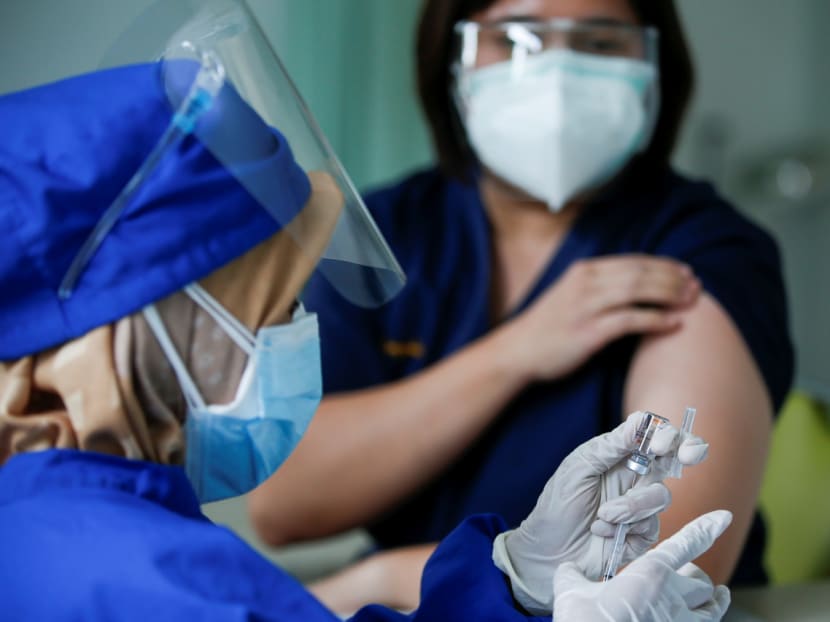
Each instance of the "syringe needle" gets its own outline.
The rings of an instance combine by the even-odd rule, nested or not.
[[[622,559],[624,545],[629,526],[627,523],[619,523],[617,526],[611,554],[602,578],[603,582],[611,579],[615,576]]]

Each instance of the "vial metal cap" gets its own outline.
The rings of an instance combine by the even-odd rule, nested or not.
[[[648,473],[650,469],[650,460],[642,454],[634,451],[628,458],[626,462],[626,467],[639,475],[644,475]]]

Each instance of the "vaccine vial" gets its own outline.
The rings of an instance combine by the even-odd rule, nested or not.
[[[650,447],[654,432],[669,424],[669,420],[653,413],[647,411],[636,431],[635,436],[635,440],[637,447],[629,456],[626,463],[626,467],[639,475],[644,475],[648,473],[651,467],[652,455],[650,451]]]

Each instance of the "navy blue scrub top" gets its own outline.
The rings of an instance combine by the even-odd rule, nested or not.
[[[339,297],[323,278],[313,277],[303,297],[307,307],[319,311],[325,392],[330,393],[359,389],[400,379],[424,369],[478,339],[494,327],[489,314],[491,255],[491,229],[476,187],[452,180],[431,169],[367,197],[367,204],[409,278],[403,292],[376,311],[358,308]],[[650,176],[648,187],[619,186],[584,209],[528,296],[512,313],[522,312],[576,260],[619,253],[643,253],[673,257],[690,264],[705,289],[720,303],[738,327],[762,373],[777,411],[791,384],[793,365],[779,255],[774,240],[717,196],[709,184],[690,181],[668,170]],[[616,425],[622,414],[622,391],[637,338],[625,338],[608,346],[568,378],[529,386],[512,400],[483,436],[429,485],[369,526],[382,548],[441,539],[467,515],[495,511],[514,527],[529,513],[548,478],[571,450],[591,437]],[[757,520],[732,583],[755,583],[765,581],[761,560],[764,537],[761,522]],[[453,417],[454,405],[447,403],[446,416]]]
[[[182,469],[98,454],[65,450],[52,450],[15,456],[0,471],[0,619],[33,622],[85,621],[90,622],[237,622],[333,622],[340,620],[311,596],[297,581],[267,561],[227,529],[213,524],[202,514],[194,493]],[[493,538],[507,526],[495,516],[479,516],[466,521],[443,542],[428,562],[423,575],[421,607],[409,616],[378,606],[365,607],[351,619],[355,622],[443,622],[449,620],[520,621],[544,619],[523,614],[515,604],[506,578],[491,561]]]

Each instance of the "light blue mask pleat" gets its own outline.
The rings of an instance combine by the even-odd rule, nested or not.
[[[243,394],[234,401],[234,407],[221,413],[211,411],[210,407],[200,410],[191,409],[187,422],[187,471],[201,502],[214,501],[246,493],[256,487],[274,472],[291,453],[304,434],[322,398],[322,385],[318,322],[315,314],[306,314],[290,323],[261,329],[257,334],[255,350],[250,363],[252,377]]]
[[[322,385],[318,319],[316,314],[305,313],[301,306],[290,323],[259,329],[237,396],[230,405],[214,406],[205,404],[154,307],[143,310],[148,324],[173,367],[188,404],[185,426],[185,470],[200,501],[204,503],[240,495],[250,491],[270,476],[287,458],[302,438],[321,400]],[[203,304],[209,299],[210,305],[221,306],[206,293],[201,290],[193,300]],[[217,317],[224,317],[226,310],[222,309]]]

